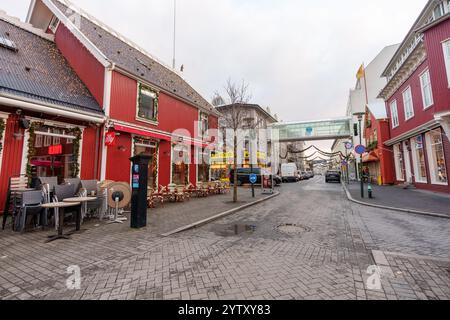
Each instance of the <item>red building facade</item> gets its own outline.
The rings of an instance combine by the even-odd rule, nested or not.
[[[418,188],[433,191],[450,193],[449,179],[450,165],[449,121],[450,109],[450,69],[446,67],[450,62],[450,10],[449,1],[430,1],[424,9],[392,60],[386,69],[383,75],[388,78],[388,83],[379,96],[385,99],[387,114],[390,119],[390,139],[384,143],[386,147],[392,148],[394,159],[395,175],[394,179],[397,184],[412,184]]]
[[[50,75],[44,82],[42,74],[31,80],[30,84],[41,82],[35,93],[19,87],[16,91],[28,96],[12,99],[7,96],[7,91],[15,88],[6,81],[0,84],[0,116],[4,124],[1,161],[0,192],[5,195],[10,176],[29,173],[33,170],[44,176],[57,175],[62,179],[76,175],[84,179],[112,180],[130,183],[131,177],[131,164],[129,158],[138,154],[151,155],[149,187],[156,188],[162,185],[196,183],[200,181],[209,181],[209,157],[214,144],[218,122],[218,112],[178,74],[157,61],[143,50],[87,14],[79,11],[79,21],[72,21],[67,1],[39,0],[31,2],[27,20],[32,26],[33,39],[42,55],[53,56],[53,60],[40,57],[28,46],[27,59],[46,60],[48,65],[32,66],[30,71],[49,68],[41,71]],[[29,26],[20,26],[16,34],[10,36],[20,45],[31,39],[25,39]],[[9,50],[12,59],[19,59],[26,52],[20,46],[18,51]],[[56,150],[66,154],[63,162],[50,154]],[[56,102],[64,90],[69,91],[60,108]],[[32,124],[32,128],[20,126],[24,118]],[[74,150],[79,150],[78,161],[74,161]],[[30,148],[35,152],[35,157],[29,160]],[[77,149],[72,146],[76,133]],[[25,64],[23,73],[30,72]],[[32,95],[32,107],[27,106]],[[50,161],[53,172],[48,170]],[[58,79],[58,73],[66,76]],[[52,103],[38,103],[47,100]],[[39,135],[34,133],[37,126]],[[74,101],[72,95],[79,99]],[[34,139],[31,145],[30,136]],[[106,137],[113,138],[109,142]]]
[[[384,142],[389,140],[390,136],[390,124],[386,114],[384,102],[371,103],[366,109],[364,132],[364,137],[367,142],[367,153],[363,155],[363,161],[364,165],[368,170],[371,182],[375,184],[386,185],[394,184],[394,162],[391,149],[384,146]]]

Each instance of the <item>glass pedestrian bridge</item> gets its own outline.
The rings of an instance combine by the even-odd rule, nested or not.
[[[352,118],[350,116],[345,118],[299,122],[279,123],[274,124],[271,126],[272,134],[272,140],[282,142],[308,141],[319,140],[329,140],[349,138],[352,136],[351,125]]]

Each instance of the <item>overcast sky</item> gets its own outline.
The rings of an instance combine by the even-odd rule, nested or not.
[[[245,79],[250,85],[254,103],[269,107],[285,121],[306,120],[341,116],[345,115],[349,89],[355,85],[357,69],[362,62],[369,63],[383,47],[401,42],[427,1],[423,0],[323,0],[319,1],[305,0],[177,0],[178,7],[177,34],[177,65],[185,64],[184,76],[207,100],[211,100],[214,91],[222,88],[228,78],[238,81]],[[143,47],[170,66],[172,60],[173,0],[73,0],[74,3]],[[24,20],[30,0],[0,0],[0,9]]]

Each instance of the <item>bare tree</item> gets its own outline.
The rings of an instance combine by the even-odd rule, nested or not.
[[[254,129],[259,125],[257,120],[252,123],[248,123],[248,114],[244,105],[249,103],[252,97],[249,91],[249,85],[244,81],[238,84],[229,79],[228,79],[225,87],[226,97],[222,97],[219,92],[216,92],[214,97],[213,102],[222,102],[221,104],[227,103],[228,107],[222,112],[223,116],[222,120],[225,127],[233,131],[233,161],[234,175],[233,198],[234,203],[238,201],[237,175],[238,155],[238,131],[241,129]]]

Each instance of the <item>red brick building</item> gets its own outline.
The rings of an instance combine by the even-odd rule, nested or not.
[[[79,176],[84,179],[95,179],[131,182],[131,166],[129,158],[137,154],[147,154],[153,157],[150,165],[149,186],[155,187],[159,185],[193,183],[209,180],[209,157],[215,138],[209,131],[218,127],[218,112],[176,72],[154,58],[144,50],[85,12],[75,11],[68,1],[48,0],[32,0],[27,18],[28,26],[14,27],[5,37],[17,45],[18,50],[0,48],[10,56],[10,61],[0,60],[0,73],[4,73],[0,85],[0,115],[5,121],[3,157],[1,165],[0,191],[5,191],[9,176],[26,173],[32,169],[42,176],[58,175],[60,179]],[[41,124],[43,118],[52,120],[38,128],[40,134],[31,133],[33,139],[30,144],[30,128],[19,128],[22,119]],[[79,149],[76,162],[71,148],[64,145],[73,141],[75,129],[82,130],[76,142]],[[63,144],[64,162],[59,154],[56,160],[59,169],[55,171],[55,155],[51,154],[59,144]],[[27,159],[31,148],[37,159]],[[35,104],[33,109],[26,104],[31,102]],[[20,133],[23,139],[15,138]]]
[[[390,137],[390,129],[389,120],[387,116],[384,101],[380,100],[372,103],[367,106],[366,111],[364,130],[364,137],[367,143],[367,153],[363,155],[363,164],[367,168],[370,175],[371,183],[385,185],[394,183],[394,165],[392,151],[388,148],[384,146],[384,142],[388,141]]]
[[[450,193],[448,176],[450,169],[450,52],[450,1],[429,1],[414,24],[382,75],[388,77],[388,83],[380,95],[386,102],[387,114],[391,121],[391,138],[385,142],[385,146],[392,148],[394,157],[395,177],[395,183],[400,184],[406,183],[413,184],[418,188],[441,192]]]

